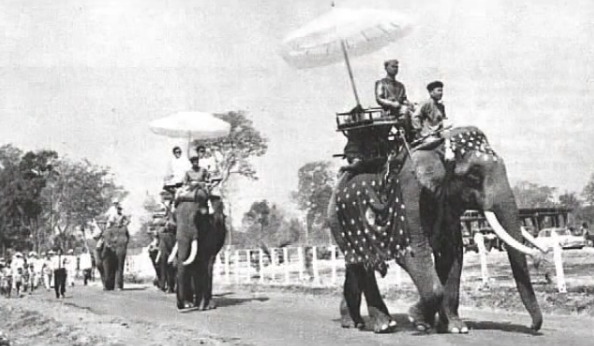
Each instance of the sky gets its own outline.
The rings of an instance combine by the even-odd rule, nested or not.
[[[152,134],[148,128],[149,121],[180,111],[245,111],[271,143],[266,155],[253,161],[260,177],[257,182],[239,181],[229,202],[235,225],[254,200],[267,199],[293,211],[289,193],[297,188],[297,170],[305,163],[316,160],[334,160],[331,155],[341,152],[346,140],[335,128],[335,113],[351,109],[355,104],[344,63],[300,71],[288,65],[277,52],[284,36],[329,10],[331,1],[213,0],[62,0],[2,0],[0,10],[0,144],[10,143],[27,150],[50,148],[74,159],[84,158],[112,168],[117,180],[131,192],[123,206],[134,215],[142,215],[142,203],[147,194],[158,195],[172,145],[183,143]],[[351,61],[363,106],[374,106],[373,82],[384,76],[383,61],[391,57],[401,60],[399,78],[407,87],[410,100],[420,101],[428,96],[424,86],[435,78],[444,81],[447,114],[456,125],[475,125],[483,129],[496,152],[505,159],[512,183],[522,180],[558,187],[559,191],[580,191],[594,171],[594,124],[591,120],[594,107],[594,44],[594,4],[586,0],[567,1],[545,0],[530,5],[511,0],[336,0],[337,7],[393,9],[414,18],[413,31],[408,36],[379,51]]]

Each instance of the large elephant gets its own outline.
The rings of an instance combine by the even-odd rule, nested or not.
[[[94,247],[94,255],[96,263],[96,267],[100,274],[104,290],[109,291],[113,290],[117,287],[121,291],[124,286],[124,281],[123,277],[128,244],[130,236],[126,225],[122,226],[113,226],[102,231],[100,236],[103,240],[102,244]]]
[[[202,190],[198,190],[193,200],[181,200],[175,210],[175,221],[177,225],[176,244],[170,258],[177,256],[178,261],[177,270],[177,284],[176,288],[178,309],[196,307],[203,310],[216,308],[212,296],[213,266],[217,255],[224,245],[227,232],[222,201],[218,198],[212,202],[213,214],[209,209],[208,202],[209,196]]]
[[[344,326],[364,327],[360,313],[361,293],[365,295],[375,332],[389,332],[396,324],[391,318],[379,292],[374,270],[385,276],[387,261],[393,259],[408,272],[419,292],[420,300],[409,309],[409,318],[422,331],[435,325],[435,315],[439,315],[437,330],[454,333],[465,333],[469,330],[458,314],[460,282],[463,259],[463,250],[460,217],[466,209],[481,210],[495,232],[507,245],[507,251],[515,281],[522,301],[532,318],[532,329],[540,330],[543,319],[531,282],[525,254],[534,254],[534,250],[522,244],[523,237],[518,210],[508,179],[504,162],[490,147],[484,134],[476,127],[453,128],[448,135],[449,142],[439,141],[409,151],[403,150],[396,158],[391,157],[381,174],[366,173],[353,176],[343,175],[332,195],[328,210],[329,222],[334,238],[345,255],[347,265],[343,299],[340,310]],[[444,154],[448,151],[454,155],[453,160],[446,160]]]

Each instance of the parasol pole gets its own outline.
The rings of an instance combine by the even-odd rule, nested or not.
[[[191,131],[188,131],[188,137],[187,150],[186,154],[188,157],[189,158],[191,148],[191,144],[192,140]]]
[[[341,46],[342,50],[345,60],[349,76],[350,81],[352,86],[355,98],[358,106],[360,107],[360,103],[352,71],[350,63],[348,56],[346,45],[344,40],[341,40]]]

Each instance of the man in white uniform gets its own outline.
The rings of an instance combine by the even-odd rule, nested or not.
[[[64,256],[64,264],[67,274],[67,286],[69,286],[73,287],[76,273],[76,258],[74,255],[74,251],[73,249],[69,249],[66,256]]]

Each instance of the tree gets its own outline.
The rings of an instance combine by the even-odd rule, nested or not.
[[[594,205],[594,173],[592,173],[588,182],[584,188],[582,192],[582,196],[587,204],[592,205]]]
[[[146,214],[140,216],[140,227],[139,231],[134,234],[131,238],[129,246],[130,248],[143,247],[147,246],[152,242],[153,238],[151,234],[151,225],[153,221],[153,215],[159,212],[163,212],[164,205],[160,204],[155,196],[147,194],[147,195],[143,204],[143,208]]]
[[[315,224],[317,223],[323,226],[327,209],[330,199],[335,180],[333,172],[330,168],[331,164],[329,161],[318,161],[305,164],[298,171],[298,191],[292,192],[292,199],[296,202],[299,209],[305,212],[306,218],[306,228],[308,237],[311,235]]]
[[[301,229],[299,221],[295,219],[288,221],[283,210],[276,205],[264,200],[253,203],[250,209],[244,215],[242,222],[250,240],[250,246],[258,246],[266,251],[270,247],[285,247],[298,241],[300,235]]]
[[[40,198],[42,191],[45,187],[47,178],[46,173],[52,170],[52,162],[58,158],[57,152],[44,150],[36,152],[28,152],[23,155],[19,149],[9,145],[0,148],[0,161],[1,165],[0,176],[0,202],[0,221],[3,225],[0,239],[3,246],[12,246],[22,249],[35,248],[38,233],[43,227],[40,217],[42,213],[42,203]]]
[[[543,185],[542,186],[537,184],[526,181],[521,181],[513,187],[513,192],[519,207],[524,208],[555,207],[554,195],[556,188]]]
[[[114,198],[122,199],[128,194],[122,187],[116,184],[108,168],[97,166],[86,160],[78,162],[67,160],[59,161],[55,170],[56,174],[51,175],[48,181],[48,185],[43,194],[46,212],[45,216],[52,231],[56,235],[59,246],[67,247],[71,236],[77,229],[84,233],[86,225],[105,212]]]
[[[227,137],[217,139],[203,140],[195,141],[194,145],[203,145],[210,149],[219,167],[222,180],[220,185],[224,195],[226,182],[233,175],[243,176],[250,179],[257,180],[256,172],[250,160],[251,158],[261,156],[265,154],[268,148],[268,139],[261,134],[253,125],[253,123],[242,111],[237,112],[230,112],[222,114],[216,114],[215,116],[231,124],[230,133]]]

